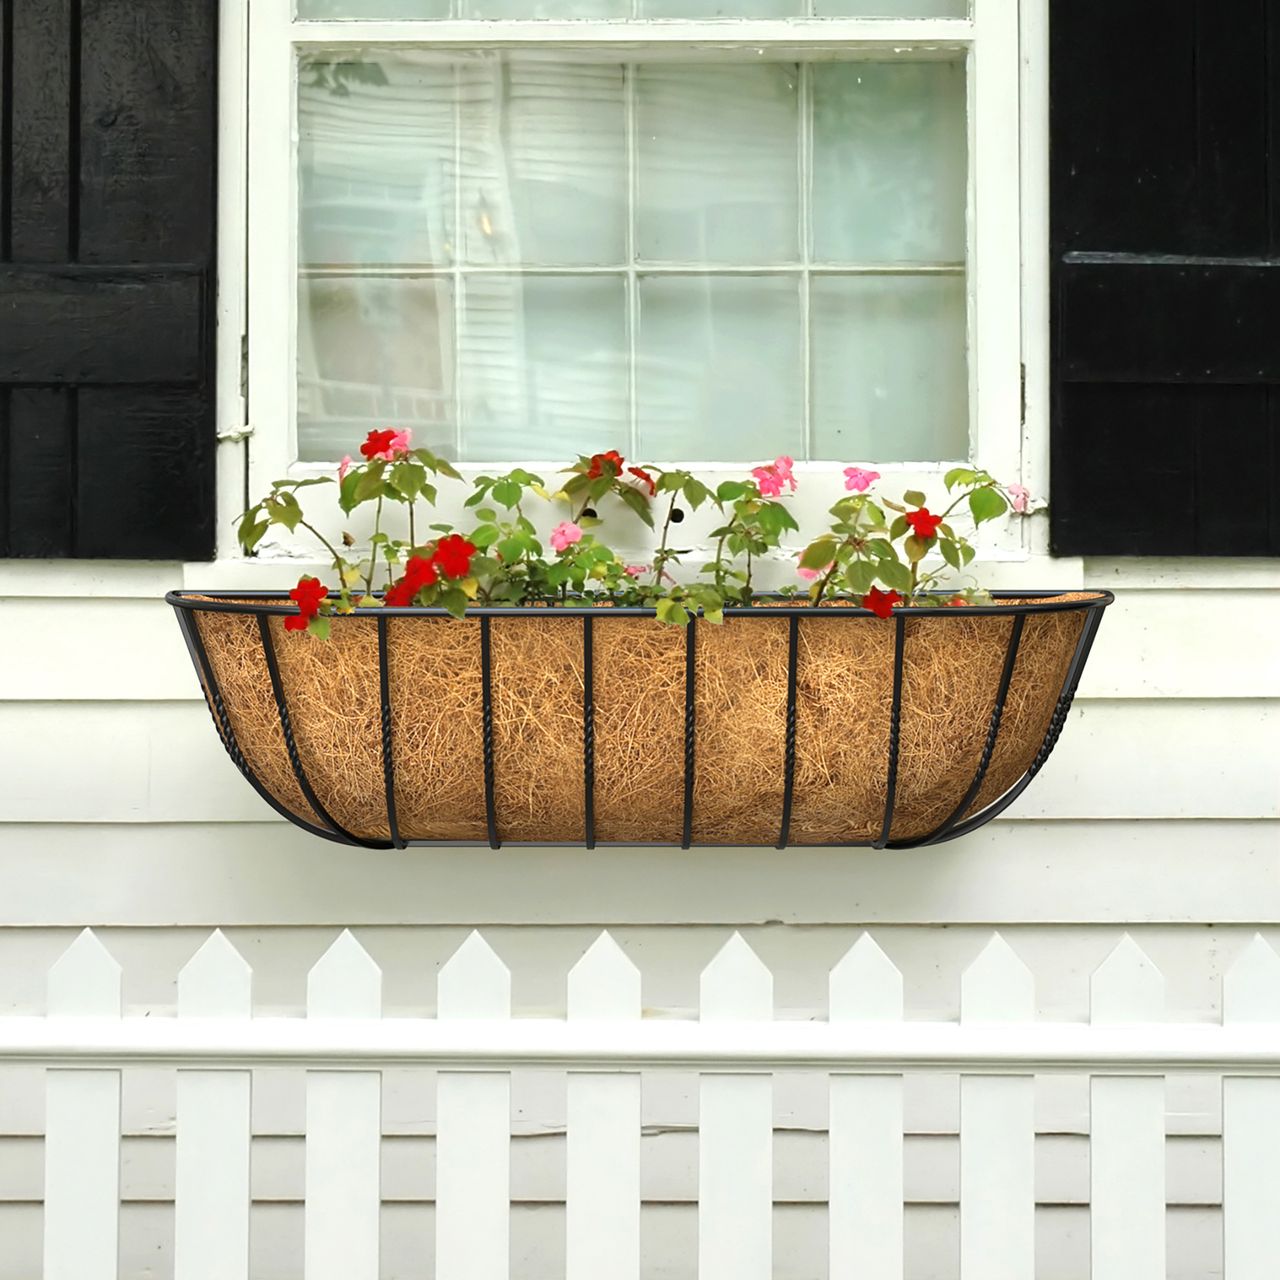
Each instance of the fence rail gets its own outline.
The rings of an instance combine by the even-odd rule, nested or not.
[[[440,1280],[506,1280],[510,1270],[511,1069],[533,1066],[567,1071],[566,1280],[637,1280],[642,1275],[640,1174],[642,1071],[674,1069],[699,1072],[697,1275],[704,1280],[768,1280],[772,1266],[773,1071],[811,1070],[828,1077],[828,1275],[878,1280],[903,1277],[903,1074],[930,1071],[960,1075],[961,1280],[1031,1280],[1035,1273],[1034,1073],[1067,1070],[1090,1075],[1090,1245],[1093,1280],[1156,1280],[1165,1276],[1165,1073],[1203,1071],[1223,1076],[1223,1273],[1227,1280],[1270,1278],[1280,1255],[1280,957],[1257,937],[1224,978],[1222,1025],[1167,1022],[1161,973],[1128,937],[1092,977],[1090,1023],[1037,1023],[1032,975],[997,934],[962,977],[959,1023],[903,1021],[903,977],[865,934],[831,973],[827,1021],[775,1020],[772,974],[736,934],[702,973],[698,1021],[642,1018],[639,971],[606,933],[568,974],[566,1018],[511,1018],[511,974],[479,934],[472,934],[439,973],[436,1018],[383,1018],[380,971],[352,935],[344,932],[309,974],[306,1018],[252,1018],[250,966],[217,931],[180,974],[178,1017],[121,1017],[121,969],[88,929],[51,969],[46,1017],[0,1017],[0,1062],[46,1066],[44,1273],[46,1280],[110,1280],[118,1274],[121,1070],[158,1064],[178,1067],[174,1280],[248,1280],[250,1251],[250,1118],[254,1067],[306,1068],[304,1275],[310,1280],[374,1280],[379,1275],[381,1066],[436,1068],[435,1276]]]

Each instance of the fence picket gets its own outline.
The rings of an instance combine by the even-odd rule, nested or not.
[[[1165,1093],[1163,1077],[1093,1076],[1090,1085],[1090,1135],[1092,1280],[1165,1280]],[[1158,969],[1127,934],[1090,978],[1091,1022],[1097,1025],[1160,1022],[1165,1018],[1164,980]]]
[[[180,1069],[177,1074],[177,1119],[175,1189],[175,1280],[247,1280],[249,1264],[251,1073],[247,1071]],[[178,1011],[181,1018],[250,1018],[252,970],[219,929],[212,934],[183,969],[178,978]]]
[[[1222,1100],[1224,1268],[1224,1280],[1273,1280],[1280,1251],[1280,1079],[1227,1075],[1223,1080]],[[1255,1023],[1280,1024],[1280,957],[1260,935],[1256,935],[1224,977],[1223,1022],[1228,1025]]]
[[[381,1073],[376,1071],[308,1071],[306,1085],[306,1136],[304,1273],[307,1280],[377,1280],[379,1269],[381,1106]],[[380,1018],[382,1013],[381,971],[349,931],[344,931],[308,974],[307,1006],[308,1018]]]
[[[439,1071],[437,1089],[436,1280],[506,1280],[509,1268],[510,1162],[510,1075],[505,1072]],[[510,972],[477,931],[472,933],[439,972],[437,1016],[441,1019],[509,1019],[511,1006]]]
[[[117,1273],[119,1197],[120,1107],[120,1073],[116,1070],[57,1068],[46,1072],[45,1184],[44,1189],[44,1280],[114,1280]],[[48,1014],[58,1018],[119,1018],[121,1014],[121,968],[90,929],[85,929],[50,970],[48,985]]]
[[[1028,1280],[1035,1272],[1034,1199],[1034,1077],[965,1075],[960,1076],[960,1160],[961,1280]],[[1032,974],[999,934],[995,934],[961,978],[961,1020],[964,1024],[1032,1021],[1036,1012]]]
[[[603,1073],[569,1072],[567,1086],[566,1280],[596,1280],[605,1275],[614,1280],[639,1280],[641,1076],[633,1072]],[[568,975],[568,1019],[636,1020],[641,1014],[641,975],[607,932],[600,935]]]
[[[766,1074],[703,1073],[700,1081],[699,1160],[699,1280],[768,1280],[772,1273],[772,1077]],[[741,936],[735,933],[702,973],[700,991],[701,1022],[771,1021],[773,1017],[773,976]]]
[[[833,1280],[856,1276],[860,1280],[901,1280],[903,1269],[903,1088],[901,1075],[831,1075],[830,1080],[829,1151],[829,1273]],[[869,934],[863,934],[831,972],[829,983],[829,1018],[831,1022],[900,1022],[903,1016],[903,977]]]

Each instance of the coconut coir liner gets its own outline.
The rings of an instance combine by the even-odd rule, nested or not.
[[[795,768],[790,841],[799,845],[865,841],[880,836],[887,790],[894,624],[874,618],[840,619],[820,610],[803,617],[798,632]],[[549,611],[547,617],[493,617],[491,633],[495,819],[501,839],[579,843],[585,838],[583,621]],[[693,840],[704,845],[769,844],[778,839],[783,804],[789,620],[728,618],[722,626],[697,623]],[[650,619],[610,616],[593,614],[595,833],[599,842],[680,842],[685,776],[685,632]],[[485,840],[480,624],[476,619],[387,618],[395,799],[400,834],[404,839]],[[971,784],[982,755],[1013,618],[941,610],[906,620],[898,772],[891,840],[921,837],[950,817]],[[282,616],[268,620],[300,762],[316,797],[336,822],[358,838],[389,840],[382,756],[376,621],[366,616],[334,618],[330,640],[284,631]],[[198,611],[197,620],[240,750],[267,790],[284,806],[315,825],[326,825],[303,797],[287,753],[255,617]],[[969,814],[997,798],[1023,774],[1042,744],[1085,618],[1084,610],[1028,614],[989,770]],[[1054,598],[1092,602],[1093,592]]]

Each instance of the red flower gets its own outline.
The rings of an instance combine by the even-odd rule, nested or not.
[[[962,595],[955,595],[945,602],[948,607],[967,607],[969,603]]]
[[[297,586],[289,592],[289,596],[298,606],[300,613],[286,617],[284,625],[287,631],[306,631],[310,619],[318,614],[321,603],[327,599],[328,591],[324,584],[314,577],[304,576],[299,579]]]
[[[476,546],[459,534],[451,534],[440,539],[433,556],[433,562],[446,577],[457,579],[466,577],[469,571],[471,558],[477,551]]]
[[[411,556],[407,562],[404,575],[384,592],[384,604],[395,607],[406,607],[411,605],[419,592],[425,587],[434,585],[437,580],[436,568],[432,560],[419,556]]]
[[[942,523],[943,516],[931,514],[925,507],[905,514],[905,519],[917,537],[926,541],[936,536],[938,526]]]
[[[657,491],[656,484],[649,473],[645,469],[633,466],[626,469],[628,473],[639,478],[648,489],[650,497],[655,497]]]
[[[371,430],[366,439],[360,446],[360,451],[367,460],[372,460],[378,457],[390,455],[392,442],[397,433],[393,428],[385,430]]]
[[[600,478],[604,473],[605,464],[611,466],[610,477],[620,476],[624,469],[624,459],[615,449],[591,456],[589,468],[586,474],[588,479]]]
[[[870,591],[862,597],[861,605],[880,618],[885,619],[890,618],[894,605],[902,603],[903,597],[895,590],[884,592],[873,586]]]

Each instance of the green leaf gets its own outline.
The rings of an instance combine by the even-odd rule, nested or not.
[[[492,486],[491,493],[492,498],[502,506],[510,509],[515,507],[520,502],[521,492],[520,485],[506,478],[498,481]]]
[[[957,483],[966,484],[973,484],[977,474],[970,468],[958,467],[948,471],[944,478],[944,482],[949,492]]]
[[[239,542],[246,554],[252,552],[270,526],[270,522],[265,520],[249,524],[246,520],[241,522],[237,532]]]
[[[802,554],[799,564],[802,568],[817,570],[823,569],[833,561],[838,543],[834,539],[823,537],[808,545]]]
[[[904,542],[904,551],[909,561],[916,563],[923,559],[929,550],[929,544],[913,533],[907,536]]]
[[[923,492],[916,490],[905,491],[903,495],[904,502],[915,507],[923,507],[926,502],[926,496]]]
[[[493,508],[478,508],[475,513],[476,517],[482,521],[491,522],[497,519],[497,513]]]
[[[442,606],[453,616],[460,619],[464,616],[468,602],[467,596],[460,588],[450,587],[440,592],[437,598],[436,603]]]
[[[905,533],[909,527],[907,522],[904,516],[898,516],[891,524],[889,530],[889,537],[894,540],[898,539]]]
[[[975,557],[976,551],[968,542],[961,542],[958,544],[961,557],[966,567]]]
[[[329,617],[317,614],[309,620],[307,629],[310,634],[322,640],[328,640],[330,636],[331,621]]]
[[[744,496],[748,491],[749,486],[743,482],[737,481],[724,481],[716,488],[716,497],[721,502],[732,502]]]
[[[657,619],[661,622],[672,625],[687,626],[690,620],[690,615],[683,604],[668,597],[658,599],[655,606]]]
[[[976,523],[997,518],[1006,511],[1008,505],[1002,494],[994,488],[984,487],[971,492],[968,499],[970,508]]]
[[[855,595],[865,595],[875,582],[877,566],[868,560],[857,560],[850,565],[845,574],[845,580],[849,590]]]
[[[283,525],[291,532],[295,530],[303,515],[300,505],[290,492],[279,492],[264,503],[264,508],[271,523]]]
[[[683,487],[688,477],[687,473],[682,471],[666,471],[657,479],[657,487],[660,492],[679,492]]]
[[[904,593],[910,591],[911,585],[911,575],[908,567],[897,560],[884,559],[879,562],[876,567],[877,576],[889,587]]]
[[[617,492],[620,499],[648,526],[652,528],[654,524],[650,501],[646,495],[640,491],[629,486],[619,486]]]
[[[354,503],[358,504],[384,495],[385,489],[383,478],[384,464],[373,464],[368,470],[359,473],[354,490]]]
[[[491,546],[501,538],[501,531],[496,525],[486,524],[477,527],[473,532],[468,535],[471,542],[478,548],[482,549]]]
[[[497,551],[503,561],[509,564],[521,558],[525,550],[526,544],[525,539],[517,536],[506,537],[497,544]]]
[[[955,542],[948,539],[938,539],[938,547],[945,562],[958,570],[962,566],[959,549]]]
[[[689,503],[691,508],[695,510],[700,507],[709,495],[709,491],[703,483],[695,478],[691,477],[685,481],[683,492],[685,498]]]

